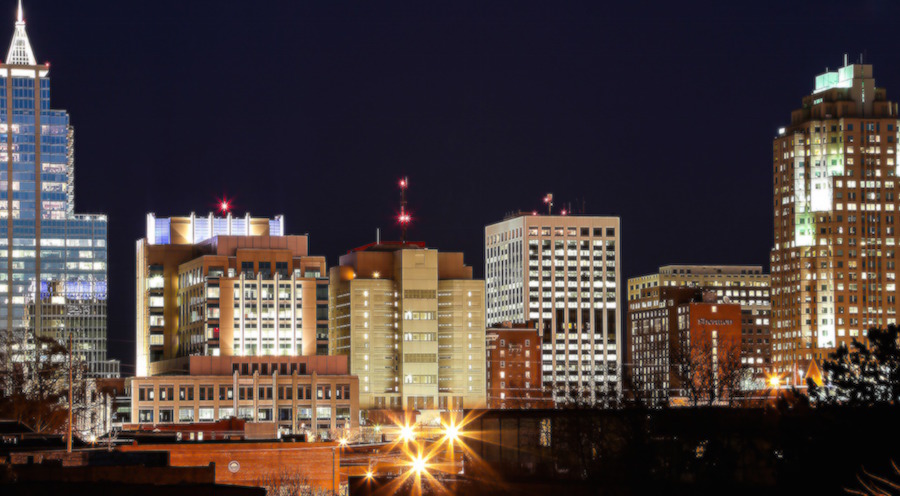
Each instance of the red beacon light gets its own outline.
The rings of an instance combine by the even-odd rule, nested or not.
[[[567,216],[567,212],[566,210],[562,210],[561,213],[561,215],[565,216],[566,214]]]

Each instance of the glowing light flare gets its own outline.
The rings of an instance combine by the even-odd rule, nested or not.
[[[400,188],[406,188],[408,185],[407,179],[405,178],[404,178],[400,180],[399,183]]]
[[[365,473],[365,478],[369,480],[372,480],[374,476],[374,475],[373,471],[369,470]]]
[[[347,439],[345,438],[340,438],[338,442],[341,447],[347,447],[348,445],[349,444]]]
[[[566,214],[567,216],[567,212],[564,208],[561,212],[561,215],[565,216]]]
[[[416,433],[413,427],[407,424],[401,427],[399,436],[401,440],[408,442],[414,441],[416,437]]]
[[[768,376],[767,381],[770,387],[774,389],[780,387],[781,383],[781,378],[778,374],[773,374]]]
[[[218,208],[221,213],[226,214],[230,212],[232,207],[232,200],[228,199],[228,198],[223,196],[218,202]]]
[[[411,217],[409,213],[405,212],[401,212],[398,216],[398,222],[402,224],[406,224],[410,223],[411,219]]]
[[[460,430],[459,426],[458,426],[453,423],[449,423],[451,424],[446,425],[444,431],[445,438],[451,441],[459,441]]]
[[[372,278],[376,279],[380,278],[380,272],[376,271],[375,270],[372,274]],[[380,429],[380,426],[375,425],[375,430],[377,433]]]
[[[427,464],[425,458],[420,454],[413,458],[410,464],[411,470],[418,474],[421,474],[427,470]]]

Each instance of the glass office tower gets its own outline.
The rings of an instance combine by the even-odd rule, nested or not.
[[[107,258],[107,218],[102,215],[74,215],[74,136],[67,112],[50,108],[49,64],[37,64],[26,33],[21,2],[13,38],[5,64],[0,64],[0,265],[0,324],[3,330],[27,330],[64,340],[72,333],[76,354],[86,360],[92,376],[106,377],[119,376],[118,362],[106,360]]]

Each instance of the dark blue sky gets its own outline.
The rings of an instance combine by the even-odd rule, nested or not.
[[[622,216],[623,279],[669,263],[767,263],[772,238],[771,139],[812,87],[814,76],[864,51],[889,99],[900,95],[895,2],[618,2],[443,2],[157,1],[25,0],[27,28],[38,60],[52,62],[52,105],[70,110],[76,130],[76,211],[108,213],[110,224],[110,348],[113,356],[133,364],[135,239],[142,238],[146,211],[166,216],[208,212],[223,193],[235,198],[236,212],[267,216],[283,213],[290,233],[309,233],[311,250],[333,263],[348,249],[373,240],[376,227],[395,235],[396,178],[410,175],[410,205],[416,221],[410,235],[443,250],[462,250],[479,275],[483,273],[482,227],[512,210],[537,208],[546,191],[574,205],[585,199],[588,213]],[[0,2],[0,24],[12,38],[16,2]]]

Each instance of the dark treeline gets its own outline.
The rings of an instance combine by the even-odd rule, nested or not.
[[[629,409],[613,410],[538,410],[511,414],[501,411],[487,412],[472,424],[472,430],[483,432],[483,442],[472,442],[475,452],[486,462],[481,477],[506,481],[505,490],[513,494],[546,484],[570,487],[575,493],[590,487],[593,494],[789,494],[800,490],[802,494],[848,494],[847,490],[865,491],[860,480],[870,481],[866,473],[900,481],[890,462],[900,457],[900,410],[891,406],[859,407],[837,406],[810,407],[782,401],[778,407],[749,409],[743,408],[708,407],[654,410]],[[549,419],[550,439],[545,438]]]

